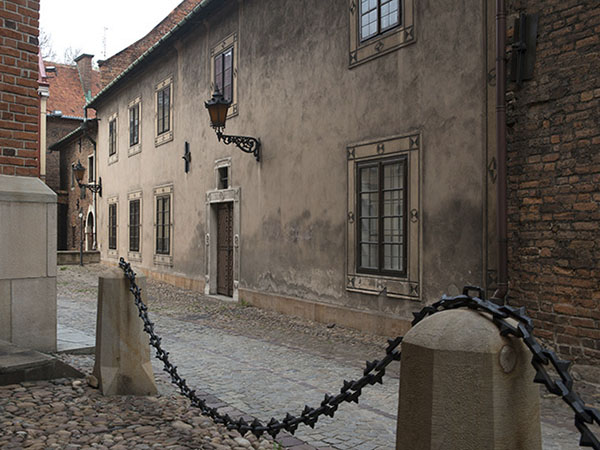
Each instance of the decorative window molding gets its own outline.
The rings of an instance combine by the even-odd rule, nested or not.
[[[421,300],[421,237],[420,196],[421,138],[420,134],[410,134],[350,145],[347,149],[348,202],[347,207],[347,234],[346,289],[349,291],[375,295],[385,294],[389,297]],[[406,165],[406,181],[403,194],[404,198],[406,215],[404,234],[406,238],[405,247],[405,267],[395,273],[377,273],[378,271],[359,270],[359,241],[358,237],[360,213],[357,209],[359,188],[357,184],[359,179],[359,169],[391,161],[403,161]]]
[[[94,155],[92,154],[88,156],[88,183],[94,183],[95,181],[95,174]]]
[[[128,258],[133,261],[142,261],[142,229],[142,191],[137,191],[128,194],[129,217],[128,220],[129,239],[128,252]],[[137,203],[137,218],[135,217],[136,207],[133,205]],[[134,247],[137,242],[137,249],[132,248],[132,242]]]
[[[128,156],[132,156],[140,152],[141,152],[141,133],[142,123],[141,119],[142,115],[141,102],[141,97],[138,97],[128,104],[128,135],[129,141]]]
[[[378,15],[377,20],[377,32],[362,39],[361,32],[361,21],[363,4],[369,4],[368,0],[348,0],[349,9],[350,27],[349,68],[351,68],[385,54],[389,53],[412,43],[416,42],[415,23],[414,0],[398,0],[399,4],[399,21],[397,25],[386,28],[385,24],[380,24],[381,17],[379,14],[380,5],[375,11]],[[388,3],[381,0],[375,0],[379,3]]]
[[[239,56],[238,33],[237,32],[228,36],[212,47],[210,54],[210,69],[211,91],[212,93],[216,87],[215,82],[216,65],[215,62],[219,60],[219,56],[225,54],[231,50],[232,52],[232,61],[231,75],[232,89],[231,87],[232,102],[228,114],[228,118],[232,117],[238,114],[238,97],[237,93],[238,79],[238,64]]]
[[[173,209],[173,185],[167,185],[154,188],[154,264],[172,266],[173,264]]]
[[[173,140],[173,77],[171,76],[162,81],[155,86],[155,146],[157,146]],[[164,104],[168,102],[168,106]]]
[[[119,215],[118,210],[118,196],[114,196],[107,199],[108,209],[108,215],[107,213],[108,221],[108,252],[107,250],[108,257],[114,258],[118,258],[118,219]]]
[[[118,161],[118,115],[115,111],[108,119],[108,152],[109,156],[108,163],[109,165],[114,163]]]

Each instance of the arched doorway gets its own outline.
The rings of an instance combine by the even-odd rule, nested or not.
[[[93,250],[94,242],[94,217],[92,212],[90,210],[87,217],[85,231],[86,238],[85,243],[85,248],[87,252]]]

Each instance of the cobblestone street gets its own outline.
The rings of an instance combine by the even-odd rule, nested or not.
[[[287,411],[298,415],[306,404],[313,406],[319,403],[326,392],[337,392],[343,380],[356,379],[360,374],[365,361],[382,355],[385,338],[365,334],[335,326],[315,323],[200,295],[196,293],[148,280],[147,289],[142,294],[164,346],[171,354],[171,359],[191,387],[217,398],[228,406],[267,421],[273,416],[281,420]],[[153,359],[160,397],[139,399],[107,398],[85,385],[72,387],[71,382],[31,383],[20,389],[0,389],[0,425],[9,432],[0,432],[0,448],[22,448],[8,443],[21,442],[30,428],[38,431],[28,434],[38,439],[54,430],[55,434],[34,448],[78,448],[86,445],[107,448],[272,448],[274,443],[241,436],[214,425],[186,407],[186,400],[177,397],[158,361]],[[358,404],[342,404],[335,417],[320,420],[314,428],[300,427],[295,436],[307,444],[319,448],[394,449],[395,420],[398,398],[399,366],[395,363],[387,373],[384,384],[366,388]],[[93,341],[95,330],[97,276],[104,266],[91,265],[82,268],[75,266],[60,268],[58,282],[58,317],[62,332],[78,332]],[[578,438],[570,411],[560,400],[542,395],[544,450],[577,449]],[[65,354],[63,358],[86,373],[91,371],[93,356]],[[580,391],[587,401],[597,404],[600,397],[597,390],[586,385]],[[64,424],[54,423],[52,413],[70,411]],[[280,440],[283,447],[301,443],[288,436]],[[30,415],[26,409],[32,409],[38,401],[46,405]],[[85,421],[82,432],[72,430],[79,422]],[[87,427],[90,439],[81,439]],[[25,424],[39,419],[38,425]],[[20,422],[20,428],[16,431],[15,421]]]

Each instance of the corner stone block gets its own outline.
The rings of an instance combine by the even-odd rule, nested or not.
[[[472,310],[451,310],[435,314],[422,321],[407,333],[402,343],[402,356],[396,449],[401,450],[541,450],[541,434],[538,385],[533,383],[535,372],[530,363],[531,355],[526,346],[518,339],[500,336],[498,327],[492,322],[490,316]]]
[[[11,322],[12,318],[11,313],[11,284],[10,280],[0,280],[0,340],[10,341],[12,336],[12,331]]]
[[[12,280],[12,337],[11,342],[16,345],[44,352],[51,352],[56,351],[56,325],[57,321],[56,288],[56,278],[52,277]]]
[[[150,349],[147,336],[143,330],[143,325],[134,302],[134,298],[129,289],[129,282],[120,269],[112,268],[103,273],[99,278],[98,303],[94,375],[98,380],[103,395],[153,395],[157,394],[153,371],[150,359]],[[135,281],[143,290],[146,280],[144,276],[138,276]]]

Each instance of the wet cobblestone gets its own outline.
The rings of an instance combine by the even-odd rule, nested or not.
[[[343,379],[353,379],[360,375],[365,360],[381,356],[386,339],[332,325],[326,325],[211,298],[148,279],[147,289],[143,294],[158,334],[164,337],[163,344],[189,385],[217,397],[228,405],[264,420],[274,416],[280,419],[286,412],[299,413],[305,406],[318,404],[325,393],[338,391]],[[383,385],[365,389],[358,405],[343,404],[334,419],[326,418],[319,421],[314,429],[300,427],[295,435],[314,447],[373,449],[394,449],[399,366],[395,363],[389,370]],[[97,276],[104,266],[92,265],[84,267],[71,266],[59,271],[58,282],[59,323],[93,335],[95,326]],[[542,395],[544,450],[577,449],[578,438],[570,411],[560,400]],[[153,361],[162,394],[170,399],[174,392],[157,360]],[[597,404],[600,397],[595,385],[586,385],[584,390],[588,401]],[[70,355],[71,363],[84,365],[87,357]]]

